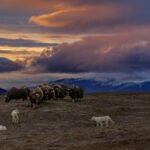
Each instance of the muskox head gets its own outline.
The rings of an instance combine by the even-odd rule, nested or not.
[[[73,92],[73,87],[68,87],[66,91],[67,91],[67,94],[69,94]]]
[[[52,88],[50,92],[50,93],[54,99],[55,97],[56,99],[55,90]]]

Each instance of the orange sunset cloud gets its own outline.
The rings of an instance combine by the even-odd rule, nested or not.
[[[89,24],[91,25],[96,23],[103,24],[109,22],[114,19],[119,18],[121,14],[125,13],[128,9],[128,8],[124,6],[108,5],[96,5],[88,6],[84,5],[86,6],[67,7],[61,7],[61,9],[54,10],[53,12],[47,14],[43,14],[38,16],[34,16],[30,17],[29,22],[29,23],[33,23],[44,26],[49,27],[55,27],[53,28],[62,27],[73,27],[77,28],[81,26],[85,26]]]

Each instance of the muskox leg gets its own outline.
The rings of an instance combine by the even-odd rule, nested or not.
[[[78,101],[81,102],[81,98],[79,98]]]
[[[44,101],[45,103],[48,99],[49,100],[48,96],[46,96]]]
[[[37,98],[33,103],[33,108],[35,109],[39,107],[41,103],[40,98]]]
[[[33,109],[36,109],[37,108],[37,104],[33,103],[32,105]]]
[[[71,99],[73,100],[71,101],[75,103],[77,101],[75,99]]]
[[[76,101],[74,102],[78,102],[78,98],[74,100]]]
[[[33,104],[31,102],[31,107],[33,107]]]
[[[32,105],[29,105],[33,108],[34,103],[32,99],[29,98],[30,104]]]
[[[39,105],[35,103],[32,103],[32,107],[33,109],[37,109]]]
[[[27,97],[26,102],[26,107],[32,107],[32,103],[29,97]]]
[[[27,100],[28,107],[31,107],[32,105],[31,100],[30,102],[30,97],[28,95]]]

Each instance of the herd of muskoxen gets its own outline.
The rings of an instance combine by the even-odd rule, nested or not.
[[[13,87],[7,91],[5,99],[5,102],[8,102],[12,100],[13,99],[18,99],[27,100],[31,106],[32,107],[34,107],[44,102],[45,101],[53,99],[54,100],[60,99],[64,99],[67,95],[75,102],[76,102],[82,99],[84,95],[84,92],[82,88],[78,86],[69,86],[60,84],[56,84],[52,83],[50,84],[42,84],[37,86],[33,88],[24,87],[20,88]]]

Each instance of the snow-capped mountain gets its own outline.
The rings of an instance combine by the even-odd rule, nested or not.
[[[5,90],[1,88],[0,89],[0,95],[2,95],[6,93],[6,90]]]
[[[117,81],[113,80],[114,79],[103,81],[98,81],[94,79],[83,79],[79,78],[75,79],[73,78],[69,78],[71,79],[64,79],[56,80],[55,83],[57,83],[69,85],[78,85],[82,87],[85,91],[86,92],[146,92],[150,91],[150,81],[141,82],[135,83],[137,82],[129,82],[121,83],[117,83]]]

